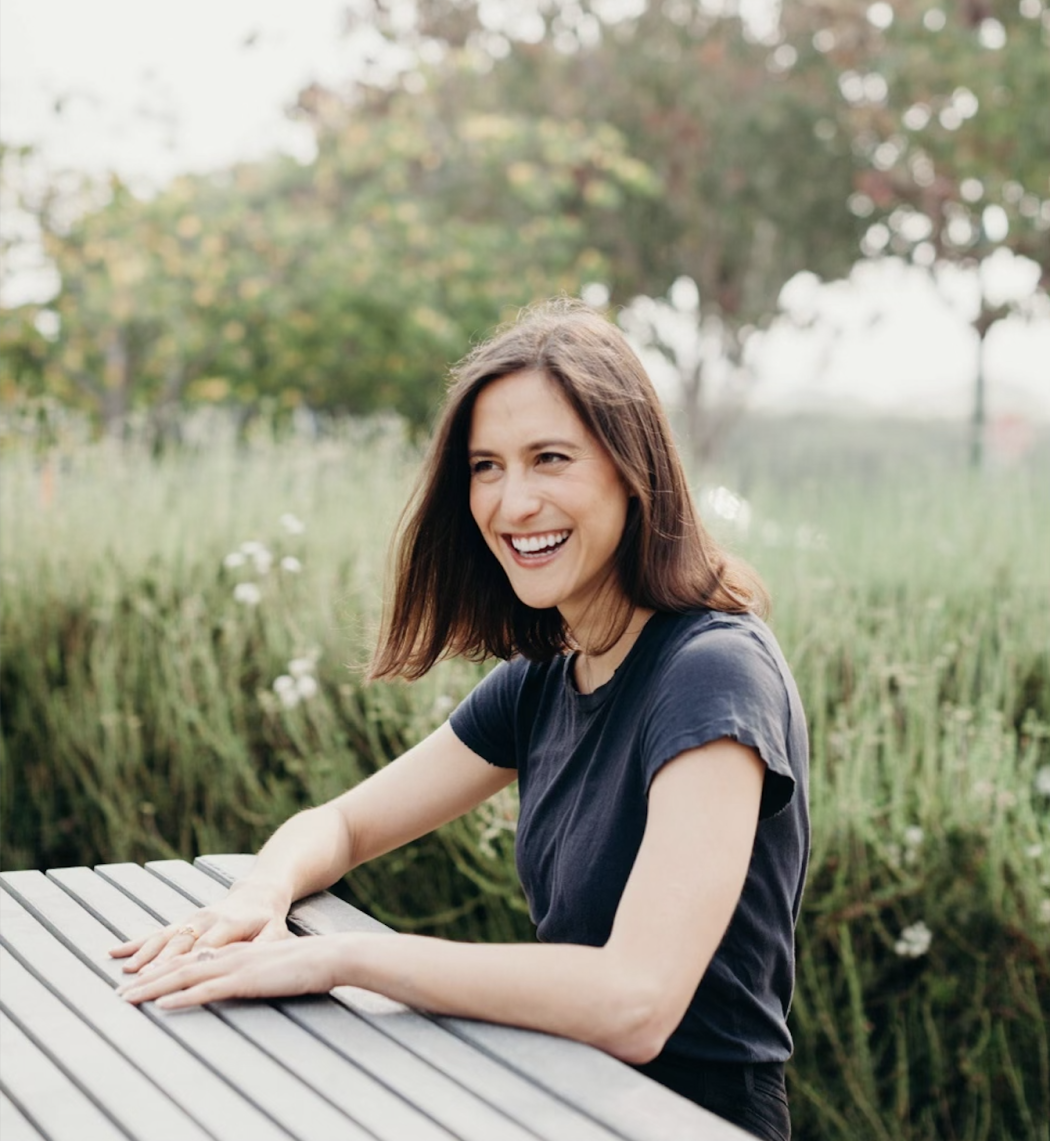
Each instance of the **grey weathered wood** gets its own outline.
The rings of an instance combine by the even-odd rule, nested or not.
[[[288,1133],[304,1141],[318,1141],[327,1136],[345,1141],[361,1134],[358,1127],[220,1017],[212,1008],[200,1008],[167,1014],[149,1003],[139,1009],[151,1017]],[[106,916],[109,904],[123,913],[121,921],[133,926],[142,924],[135,916],[136,905],[113,885],[90,872],[89,877],[65,875],[67,868],[51,879],[36,872],[3,873],[0,879],[25,906],[77,954],[107,977],[125,978],[118,963],[108,957],[108,951],[125,933],[112,918],[107,926],[97,916],[78,906],[79,897],[60,888],[61,880],[72,884],[90,900],[94,911]]]
[[[278,1028],[271,1023],[278,1014],[268,1006],[258,1003],[222,1004],[224,1015],[243,1032],[263,1044],[290,1069],[309,1059],[307,1074],[324,1073],[325,1055],[335,1050],[366,1069],[369,1073],[412,1102],[451,1133],[467,1141],[529,1141],[537,1135],[511,1120],[501,1108],[480,1097],[474,1087],[463,1087],[383,1035],[327,995],[293,1000],[276,1000],[274,1006],[293,1021]],[[121,870],[123,890],[139,899],[155,913],[162,915],[172,889],[157,876],[133,865]],[[381,1114],[372,1116],[376,1127],[386,1128]],[[323,1080],[318,1087],[331,1091],[331,1080]],[[208,888],[207,878],[199,872],[204,888]],[[215,899],[214,887],[209,893]]]
[[[428,1018],[399,1004],[354,988],[337,988],[332,994],[374,1027],[440,1071],[470,1089],[494,1107],[548,1141],[602,1141],[609,1137],[609,1130],[447,1031]],[[215,902],[225,896],[227,888],[201,870],[178,861],[159,861],[148,864],[146,869],[173,884],[201,904]],[[293,1008],[285,1011],[335,1046],[367,1058],[378,1057],[375,1044],[361,1054],[341,1038],[349,1031],[345,1024],[328,1019],[313,1008]],[[309,925],[301,921],[302,902],[294,907],[290,926],[315,931],[333,897],[324,892],[305,901],[313,917]],[[383,1073],[395,1072],[406,1080],[412,1078],[412,1069],[393,1059]],[[421,1088],[417,1077],[409,1086],[419,1098]],[[389,929],[364,915],[369,925],[384,931]],[[339,908],[347,906],[335,901]]]
[[[5,1141],[42,1141],[42,1136],[22,1113],[20,1109],[0,1089],[0,1136]]]
[[[22,1030],[4,1013],[0,1011],[0,1084],[20,1112],[50,1141],[126,1141],[126,1136]],[[11,1141],[5,1125],[2,1141]]]
[[[174,1136],[187,1141],[208,1141],[208,1136],[200,1126],[92,1028],[71,1011],[4,948],[0,948],[0,1005],[81,1088],[87,1090],[108,1115],[131,1135],[144,1141],[166,1141]]]
[[[0,893],[0,942],[54,993],[219,1141],[240,1141],[247,1136],[259,1141],[287,1141],[287,1135],[182,1045],[144,1011],[116,998],[110,981],[96,973],[65,946],[4,889]]]
[[[604,1053],[580,1043],[522,1029],[483,1022],[436,1016],[434,1022],[630,1141],[742,1141],[747,1134]],[[388,928],[327,892],[304,901],[308,906],[311,928],[315,933]],[[218,854],[199,857],[194,864],[226,884],[250,871],[254,857],[241,854]],[[299,917],[297,904],[292,910],[293,920]]]

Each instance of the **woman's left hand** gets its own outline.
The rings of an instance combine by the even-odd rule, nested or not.
[[[134,979],[118,988],[117,994],[134,1004],[154,1000],[162,1009],[176,1009],[232,998],[258,998],[323,993],[337,985],[335,965],[337,954],[336,943],[346,937],[328,936],[301,936],[273,942],[234,943],[214,949],[207,948],[177,956],[153,968],[147,967]]]

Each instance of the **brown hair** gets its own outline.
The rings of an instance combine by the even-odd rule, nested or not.
[[[624,631],[635,606],[677,613],[703,607],[730,612],[766,612],[769,596],[754,570],[728,555],[705,530],[697,514],[668,423],[650,379],[619,328],[582,303],[560,299],[531,309],[470,352],[452,371],[451,385],[417,486],[401,518],[392,551],[393,590],[368,676],[419,678],[444,656],[548,659],[572,646],[569,633],[557,609],[534,610],[517,599],[501,566],[487,546],[469,510],[468,441],[475,399],[485,384],[517,372],[540,371],[557,386],[591,434],[606,448],[630,495],[625,529],[614,557],[614,569],[627,604],[609,619],[607,643],[590,651],[609,649]]]

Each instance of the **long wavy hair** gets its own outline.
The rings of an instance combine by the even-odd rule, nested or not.
[[[619,328],[579,301],[559,300],[533,307],[475,348],[452,370],[450,387],[420,477],[395,533],[388,576],[393,583],[368,676],[420,678],[441,658],[460,656],[473,660],[520,656],[543,661],[576,646],[557,608],[535,609],[520,602],[470,513],[468,444],[473,408],[479,392],[492,381],[518,372],[537,371],[556,385],[590,433],[606,448],[630,496],[625,527],[612,564],[621,603],[610,608],[600,644],[586,647],[595,654],[611,647],[625,630],[636,606],[671,613],[707,608],[728,612],[767,612],[768,595],[755,571],[719,547],[700,522],[668,423],[653,384]]]

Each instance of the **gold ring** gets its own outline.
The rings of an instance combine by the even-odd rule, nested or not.
[[[199,938],[199,932],[191,925],[184,925],[178,929],[175,933],[176,936],[188,936],[195,941]]]
[[[215,958],[215,952],[209,948],[205,948],[198,952],[196,956],[198,962],[202,962],[209,961]]]

